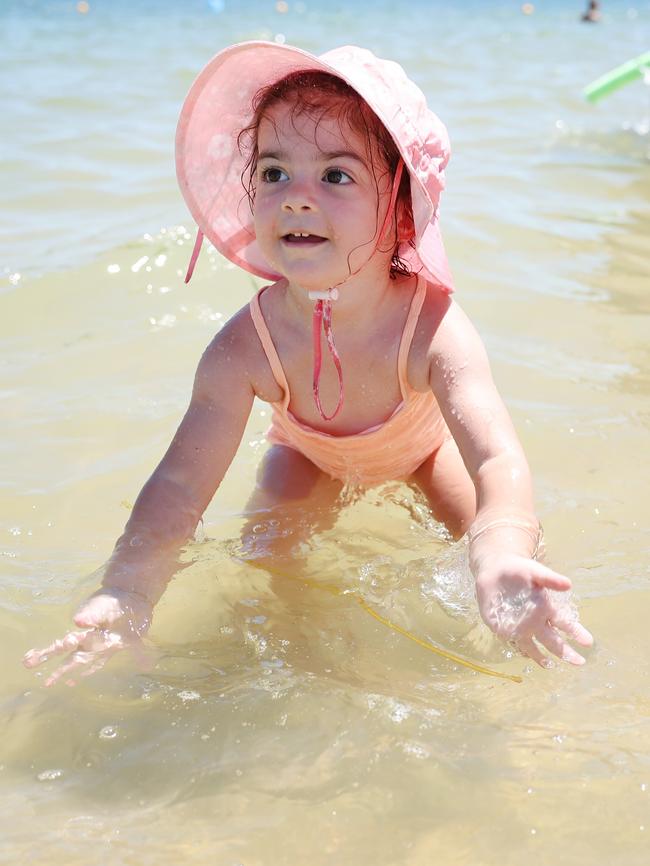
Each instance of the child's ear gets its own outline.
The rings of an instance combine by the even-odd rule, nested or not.
[[[405,243],[413,239],[415,232],[413,219],[410,207],[403,205],[398,206],[397,221],[397,239],[398,243]]]

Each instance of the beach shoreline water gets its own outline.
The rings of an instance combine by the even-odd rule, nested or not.
[[[8,61],[0,96],[11,123],[0,178],[8,196],[0,245],[0,320],[4,482],[0,496],[0,650],[5,663],[2,689],[1,829],[8,861],[59,864],[142,862],[285,864],[429,863],[518,865],[524,860],[646,866],[650,785],[650,706],[647,698],[650,535],[646,521],[650,432],[649,276],[650,145],[648,96],[642,84],[626,87],[595,108],[580,98],[583,84],[648,47],[650,5],[609,2],[598,27],[580,27],[578,6],[550,1],[524,17],[516,4],[435,4],[435,14],[392,17],[389,3],[344,6],[241,4],[91,2],[82,16],[71,3],[11,3],[0,12]],[[447,544],[401,484],[351,498],[337,525],[308,552],[314,578],[360,592],[386,617],[428,640],[524,678],[522,686],[496,681],[440,661],[366,615],[353,601],[277,580],[238,561],[238,532],[269,422],[269,407],[257,402],[232,469],[205,516],[205,539],[189,547],[189,566],[174,581],[155,618],[149,671],[124,659],[76,689],[44,690],[41,679],[20,666],[22,652],[46,635],[58,636],[77,600],[92,588],[140,486],[163,452],[186,406],[197,361],[214,332],[262,283],[236,271],[206,244],[190,286],[182,282],[196,232],[174,183],[173,140],[177,111],[195,72],[230,40],[281,37],[316,52],[332,47],[331,32],[407,64],[450,130],[453,148],[441,225],[462,305],[470,312],[487,344],[495,375],[531,461],[551,565],[572,576],[582,617],[598,641],[583,670],[536,671],[492,641],[476,623],[461,550]]]

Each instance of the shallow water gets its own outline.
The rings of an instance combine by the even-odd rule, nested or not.
[[[5,61],[0,96],[8,124],[0,173],[5,199],[0,240],[4,483],[0,489],[0,651],[3,657],[0,796],[4,862],[63,864],[384,864],[520,864],[524,861],[637,865],[648,863],[650,823],[650,534],[647,517],[650,429],[650,265],[650,95],[638,82],[593,107],[582,102],[581,86],[650,44],[650,3],[607,2],[601,25],[580,25],[581,3],[544,2],[528,17],[516,3],[413,3],[396,19],[394,3],[290,4],[283,14],[271,3],[92,3],[84,16],[69,2],[10,2],[0,12]],[[193,76],[212,53],[232,40],[282,35],[310,50],[323,51],[346,38],[405,63],[450,128],[453,148],[442,224],[461,302],[478,326],[533,468],[551,566],[572,576],[583,620],[598,640],[585,668],[542,671],[507,653],[477,623],[462,545],[451,546],[406,489],[397,484],[351,499],[335,528],[311,541],[304,580],[273,577],[237,561],[238,532],[264,442],[268,411],[257,403],[239,453],[205,520],[205,533],[158,608],[145,669],[124,658],[75,689],[43,689],[42,678],[19,665],[24,650],[61,634],[76,603],[92,588],[140,486],[159,458],[184,410],[198,356],[225,318],[249,298],[255,282],[205,249],[190,287],[181,283],[194,235],[173,179],[173,132],[178,107]],[[521,685],[476,674],[442,660],[382,625],[354,602],[355,592],[390,621],[447,649],[525,679]],[[338,596],[318,588],[322,583],[348,591]]]

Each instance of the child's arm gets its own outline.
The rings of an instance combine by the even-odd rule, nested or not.
[[[572,587],[569,579],[551,570],[535,559],[540,531],[534,508],[532,485],[528,464],[508,413],[496,389],[482,341],[467,318],[456,304],[451,303],[442,318],[431,345],[429,359],[429,381],[476,488],[477,514],[469,532],[471,569],[476,581],[478,604],[483,619],[498,636],[514,643],[525,654],[546,667],[548,662],[535,641],[557,656],[576,665],[585,660],[567,644],[559,630],[586,647],[592,644],[592,635],[547,590],[567,591]]]
[[[112,654],[128,644],[136,645],[149,627],[153,608],[179,564],[178,553],[183,544],[191,538],[198,522],[220,483],[236,452],[251,410],[254,396],[253,377],[256,361],[247,315],[243,311],[228,323],[207,348],[197,368],[190,405],[164,457],[140,492],[129,520],[105,568],[101,588],[82,604],[74,617],[77,628],[42,650],[34,649],[25,655],[25,665],[35,667],[54,655],[73,654],[45,682],[49,686],[62,677],[83,668],[85,676],[99,669]]]

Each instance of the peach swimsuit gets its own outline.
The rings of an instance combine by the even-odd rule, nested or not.
[[[398,374],[402,401],[385,422],[351,435],[335,435],[316,430],[298,421],[289,410],[291,396],[284,370],[261,311],[259,300],[263,287],[250,302],[251,316],[275,379],[284,392],[283,400],[271,404],[273,409],[272,424],[267,434],[269,442],[290,447],[301,453],[327,474],[344,482],[369,486],[385,481],[406,479],[440,446],[449,432],[432,391],[418,392],[409,385],[407,378],[407,360],[414,332],[426,293],[426,281],[418,277],[418,284],[412,300],[401,338],[398,356]]]

